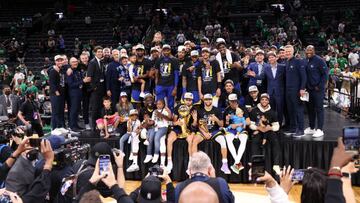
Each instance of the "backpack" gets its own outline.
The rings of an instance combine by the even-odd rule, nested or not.
[[[77,181],[79,176],[83,173],[89,170],[93,169],[94,168],[90,166],[86,166],[87,160],[83,160],[80,166],[76,172],[77,173],[72,174],[67,177],[63,178],[62,183],[62,185],[60,191],[60,195],[64,197],[69,201],[67,202],[78,202],[80,197],[78,195]]]

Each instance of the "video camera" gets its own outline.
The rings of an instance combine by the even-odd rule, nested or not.
[[[22,138],[23,138],[26,133],[29,129],[29,127],[23,126],[18,126],[14,123],[8,122],[0,122],[0,144],[3,144],[8,143],[12,136],[16,136]]]
[[[65,143],[58,149],[54,150],[54,154],[55,154],[53,165],[56,167],[62,167],[66,166],[71,165],[79,160],[86,159],[87,159],[89,151],[90,151],[90,145],[88,144],[81,144],[77,137],[73,137],[65,140]]]

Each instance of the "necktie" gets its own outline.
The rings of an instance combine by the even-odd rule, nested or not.
[[[10,107],[11,106],[11,102],[10,101],[9,96],[6,96],[6,103],[7,107]]]

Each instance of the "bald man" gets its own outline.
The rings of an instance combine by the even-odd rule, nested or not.
[[[197,181],[190,184],[181,192],[179,199],[179,203],[219,203],[219,199],[217,194],[213,188],[209,185],[206,183],[201,182]]]
[[[234,197],[228,186],[227,182],[222,178],[218,177],[217,179],[215,176],[215,170],[212,164],[210,159],[206,153],[200,151],[193,154],[191,159],[189,163],[189,167],[190,179],[184,181],[178,184],[175,189],[175,201],[176,203],[180,202],[180,198],[182,198],[182,202],[189,202],[191,198],[191,194],[194,194],[194,187],[192,184],[196,183],[200,183],[205,184],[212,188],[212,190],[208,191],[208,194],[201,195],[202,196],[207,196],[211,197],[215,190],[217,197],[217,202],[232,203],[234,202]],[[193,197],[195,201],[190,202],[202,202],[199,197]],[[199,195],[205,193],[206,191],[197,190],[200,192]]]
[[[325,88],[327,77],[328,72],[328,68],[324,60],[319,56],[315,54],[315,50],[314,46],[310,45],[306,48],[307,65],[306,63],[307,83],[307,89],[309,93],[309,102],[307,103],[309,118],[309,127],[305,130],[305,134],[311,134],[315,138],[320,137],[324,135],[323,129],[324,117],[324,113],[323,102],[325,94]],[[315,125],[317,119],[317,126]]]

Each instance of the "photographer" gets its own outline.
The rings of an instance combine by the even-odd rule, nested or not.
[[[35,97],[35,94],[31,91],[26,91],[26,100],[21,105],[19,111],[17,115],[19,119],[22,123],[24,125],[29,129],[28,134],[28,135],[32,135],[33,131],[34,129],[40,138],[44,135],[43,130],[42,131],[43,126],[38,107],[37,106],[34,101]]]

